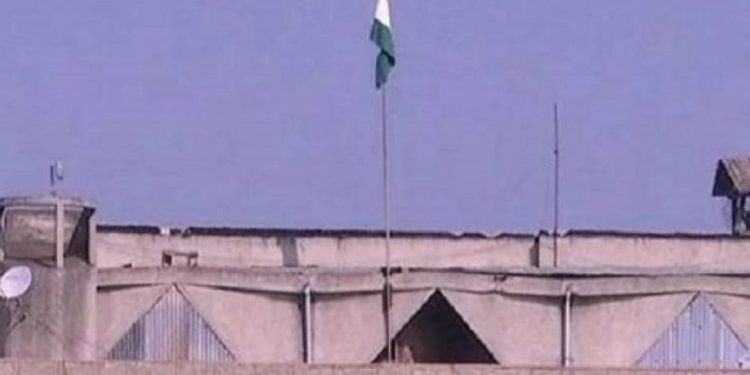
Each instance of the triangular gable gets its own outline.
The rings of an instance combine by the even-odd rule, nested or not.
[[[441,292],[437,290],[429,298],[397,333],[392,341],[393,348],[396,361],[404,363],[498,363],[492,354]],[[386,350],[384,347],[374,362],[386,361]]]
[[[97,333],[98,349],[97,358],[106,358],[108,353],[117,342],[139,318],[153,307],[163,294],[170,290],[170,285],[151,285],[120,288],[100,288],[97,292],[96,298],[97,312]]]
[[[734,331],[703,294],[698,294],[694,298],[656,342],[643,356],[639,362],[639,367],[658,368],[739,368],[741,361],[747,357],[749,353],[747,347],[738,337]]]
[[[115,345],[108,355],[108,359],[117,360],[172,361],[221,362],[230,362],[234,360],[233,356],[212,329],[187,300],[175,285],[170,290],[163,294],[153,307],[141,316]]]

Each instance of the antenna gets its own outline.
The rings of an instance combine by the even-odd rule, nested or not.
[[[558,261],[559,212],[559,171],[560,167],[559,158],[560,154],[559,149],[559,127],[558,104],[556,101],[553,108],[554,132],[554,190],[554,213],[553,236],[554,265],[556,268]]]
[[[49,177],[51,193],[53,196],[57,196],[56,185],[57,183],[63,181],[64,177],[64,173],[62,161],[56,160],[51,162],[49,168]]]

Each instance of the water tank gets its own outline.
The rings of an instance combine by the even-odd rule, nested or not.
[[[0,198],[0,247],[4,248],[5,258],[0,264],[0,268],[12,266],[27,266],[31,273],[31,282],[28,291],[16,297],[14,303],[0,303],[0,357],[31,357],[55,360],[73,360],[80,361],[93,360],[96,355],[96,287],[95,252],[93,244],[95,229],[93,222],[94,205],[77,198],[50,196]]]
[[[63,258],[67,256],[77,256],[89,262],[93,261],[89,250],[92,231],[91,219],[95,209],[94,205],[79,198],[48,196],[40,197],[16,197],[0,198],[0,246],[4,251],[7,259],[35,259],[52,262],[61,267]]]

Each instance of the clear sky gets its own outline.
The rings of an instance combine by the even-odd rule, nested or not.
[[[143,224],[376,228],[382,224],[379,97],[374,88],[375,48],[367,39],[375,1],[355,0],[8,0],[0,3],[0,195],[42,193],[47,190],[47,164],[58,157],[66,166],[65,190],[97,201],[102,222]],[[560,101],[562,162],[561,215],[563,228],[714,231],[725,230],[721,201],[709,196],[716,159],[728,155],[750,154],[750,0],[591,0],[391,0],[398,63],[390,83],[394,228],[533,232],[552,225],[552,102]]]

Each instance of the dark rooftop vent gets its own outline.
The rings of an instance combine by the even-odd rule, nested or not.
[[[727,198],[731,206],[731,227],[733,234],[750,234],[750,213],[746,207],[746,198],[750,193],[750,157],[744,157],[740,158],[727,158],[719,160],[716,169],[713,188],[713,196]]]
[[[498,363],[482,341],[480,340],[441,292],[436,291],[420,309],[412,317],[392,341],[396,361],[400,363],[442,363],[446,364],[459,363]],[[387,357],[387,348],[383,349],[373,362],[379,363],[385,361]]]

